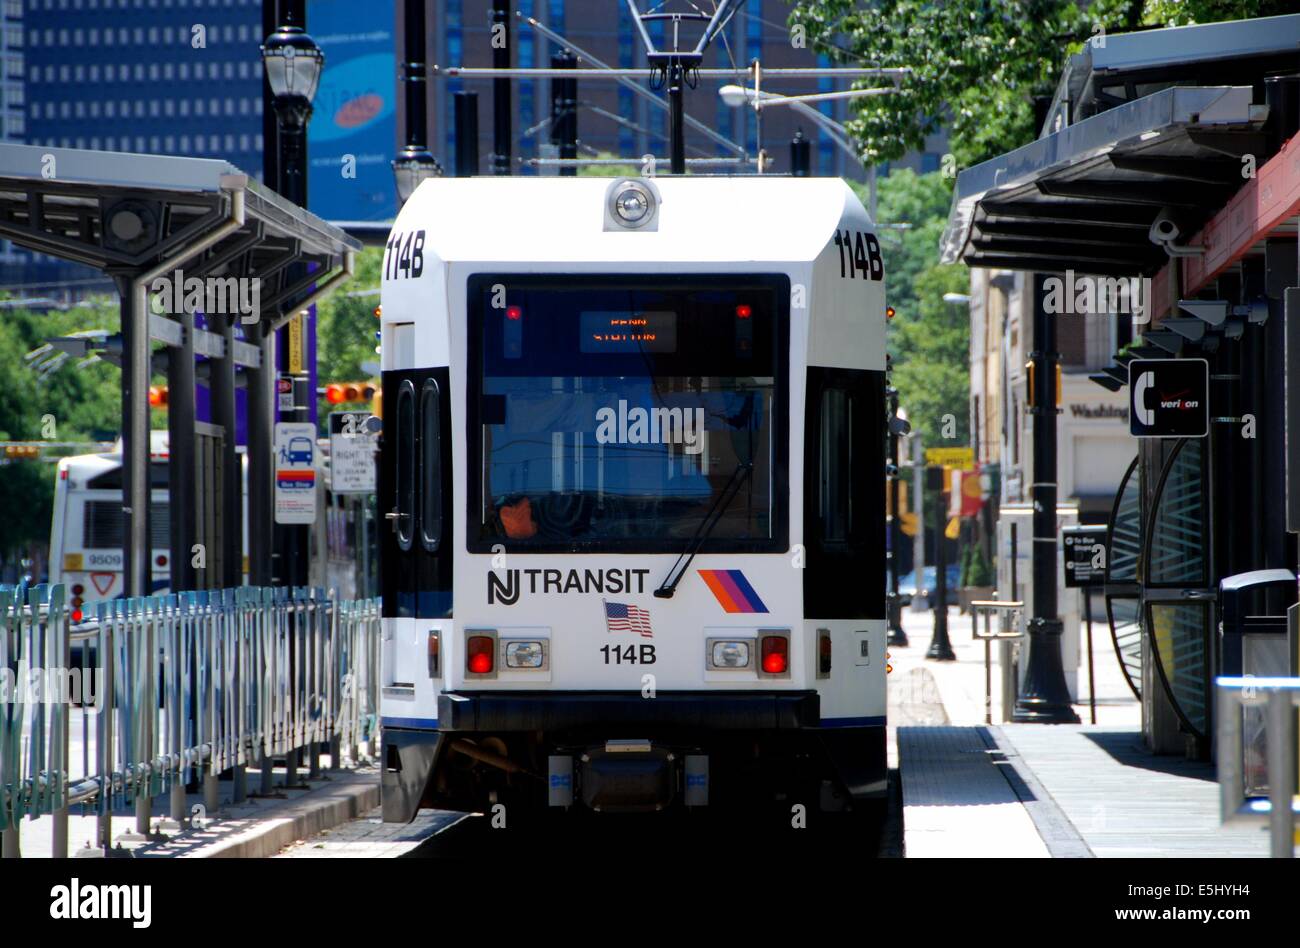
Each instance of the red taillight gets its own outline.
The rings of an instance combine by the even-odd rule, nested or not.
[[[79,608],[74,608],[71,615],[73,623],[80,623],[83,619],[83,611]]]
[[[522,309],[518,306],[509,306],[506,310],[507,319],[514,321],[520,320],[522,316]]]
[[[774,636],[770,635],[761,637],[761,666],[766,674],[783,674],[788,668],[788,640],[783,636]]]
[[[84,586],[81,584],[75,584],[70,588],[74,596],[81,596],[84,592]]]
[[[155,565],[159,567],[163,567],[167,565],[168,560],[166,555],[159,554],[155,559]]]
[[[467,668],[470,673],[481,675],[492,673],[494,665],[495,641],[492,636],[474,635],[467,639]]]
[[[740,319],[747,319],[751,318],[752,312],[752,308],[747,304],[741,304],[736,306],[735,311],[735,315]]]

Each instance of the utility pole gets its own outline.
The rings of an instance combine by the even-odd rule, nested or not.
[[[1030,723],[1081,723],[1071,705],[1062,662],[1063,625],[1058,614],[1057,587],[1057,445],[1057,434],[1055,322],[1044,306],[1044,277],[1033,273],[1033,350],[1031,354],[1030,393],[1033,445],[1031,499],[1033,504],[1032,527],[1032,617],[1028,622],[1028,655],[1024,688],[1015,705],[1012,721]]]
[[[511,80],[503,75],[493,79],[493,153],[491,159],[492,173],[499,176],[511,175]],[[510,0],[494,0],[492,12],[492,43],[493,69],[508,70],[511,66],[510,29],[511,7]]]

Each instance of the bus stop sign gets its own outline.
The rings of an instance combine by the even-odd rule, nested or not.
[[[312,524],[316,519],[316,426],[311,423],[281,423],[275,424],[274,435],[275,463],[275,522],[281,524]]]

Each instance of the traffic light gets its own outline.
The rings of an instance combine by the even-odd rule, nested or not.
[[[379,388],[371,382],[342,382],[328,384],[325,388],[324,394],[327,401],[333,405],[371,401]]]
[[[1036,372],[1034,360],[1026,361],[1027,381],[1027,406],[1031,408],[1035,407],[1035,378]],[[1059,361],[1055,366],[1055,406],[1059,408],[1062,401],[1062,370]]]
[[[148,393],[149,403],[152,408],[167,408],[168,404],[168,386],[151,386]]]
[[[40,454],[40,449],[37,445],[14,444],[5,445],[4,451],[6,459],[12,460],[35,459],[39,458]]]

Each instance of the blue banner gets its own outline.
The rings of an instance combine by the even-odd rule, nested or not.
[[[391,163],[397,148],[396,110],[397,78],[395,4],[382,1],[360,7],[352,0],[310,0],[307,6],[307,30],[326,56],[308,132],[309,152],[309,210],[329,221],[391,221],[398,207]]]

